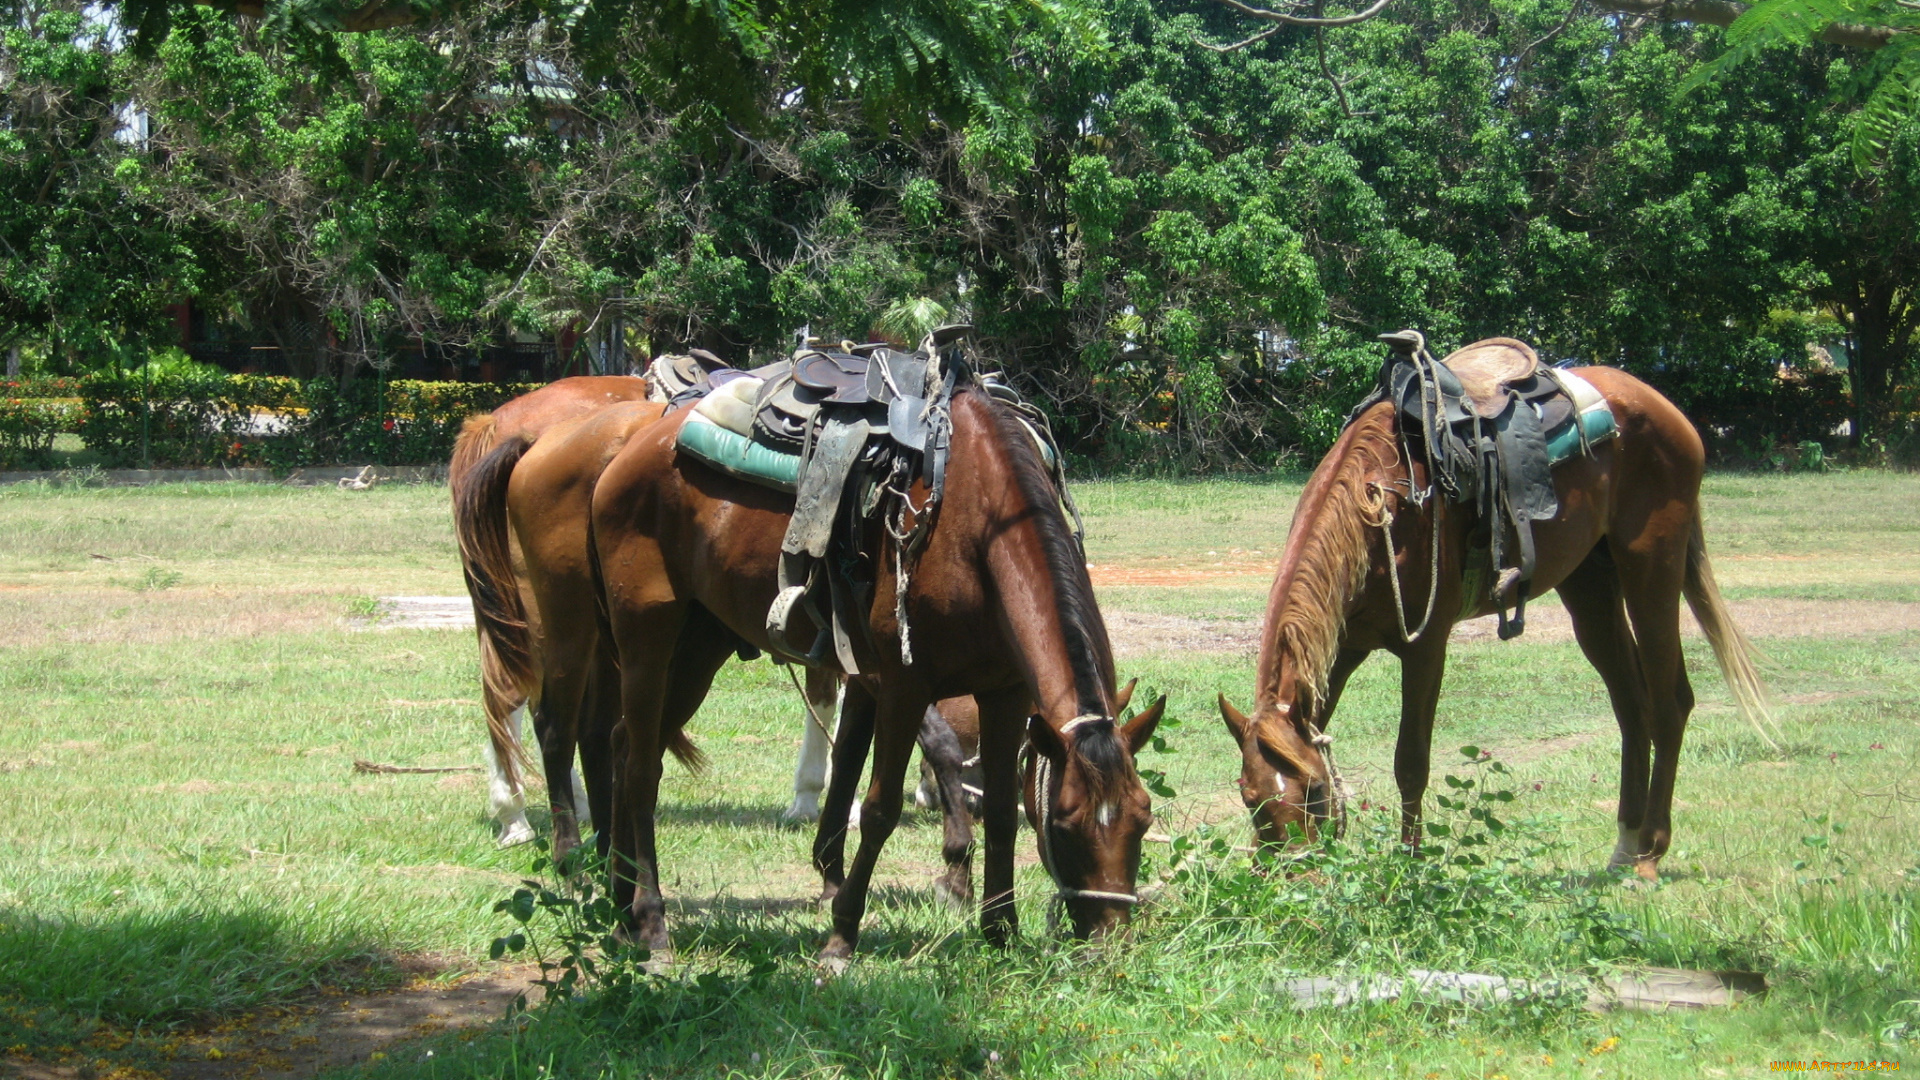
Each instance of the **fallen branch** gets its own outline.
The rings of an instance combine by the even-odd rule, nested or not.
[[[476,772],[483,771],[484,767],[476,765],[429,767],[400,766],[371,762],[356,758],[351,766],[354,773],[377,774],[426,774]]]

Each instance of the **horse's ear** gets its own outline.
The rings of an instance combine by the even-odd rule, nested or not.
[[[1147,745],[1163,716],[1166,703],[1166,696],[1162,695],[1125,725],[1122,732],[1131,753],[1138,755]],[[1133,689],[1130,683],[1129,692]]]
[[[1219,705],[1224,723],[1237,744],[1244,745],[1253,723],[1247,716],[1232,705],[1223,694],[1219,694]]]
[[[1116,716],[1124,712],[1130,703],[1133,694],[1138,682],[1138,676],[1129,682],[1115,697],[1113,711]]]
[[[1060,738],[1042,716],[1036,714],[1029,716],[1028,738],[1039,751],[1056,760],[1064,758],[1065,747]]]

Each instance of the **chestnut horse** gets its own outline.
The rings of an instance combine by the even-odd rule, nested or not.
[[[481,658],[484,709],[489,733],[490,813],[501,825],[500,845],[507,846],[531,840],[534,832],[526,819],[519,770],[523,757],[519,734],[527,699],[506,672],[529,663],[519,646],[498,640],[483,609],[505,601],[489,594],[473,580],[475,518],[461,514],[460,496],[470,474],[501,440],[523,437],[530,442],[560,422],[586,415],[612,404],[648,400],[649,384],[645,378],[629,376],[584,376],[562,379],[503,404],[491,413],[470,417],[458,438],[449,466],[449,488],[455,504],[455,532],[470,594],[474,603]],[[577,802],[570,760],[563,772],[549,777],[550,797]],[[509,555],[516,567],[520,558],[516,546]]]
[[[1008,408],[965,379],[951,398],[951,468],[924,547],[912,569],[905,607],[918,645],[911,665],[901,660],[901,627],[895,617],[895,545],[878,519],[864,526],[862,550],[876,555],[873,596],[852,637],[861,672],[847,681],[836,758],[871,735],[874,767],[861,815],[861,842],[844,880],[828,873],[834,929],[820,955],[830,968],[843,967],[855,945],[876,860],[900,817],[905,769],[926,708],[940,698],[972,694],[980,711],[985,849],[983,928],[990,941],[1003,942],[1014,932],[1013,843],[1019,804],[1016,754],[1027,732],[1051,774],[1040,844],[1078,935],[1095,934],[1128,920],[1151,803],[1132,762],[1159,717],[1157,711],[1117,727],[1112,652],[1080,552],[1030,433]],[[619,661],[624,709],[615,741],[627,751],[613,791],[613,886],[633,937],[653,950],[670,947],[654,842],[661,754],[700,705],[720,664],[744,643],[773,652],[765,621],[777,591],[777,562],[794,505],[793,496],[737,479],[674,449],[683,417],[671,416],[637,434],[604,473],[594,497],[594,535]],[[918,479],[907,494],[913,507],[927,507],[927,483]],[[840,826],[823,814],[822,838]]]
[[[1241,792],[1263,844],[1284,844],[1293,825],[1311,832],[1332,813],[1334,783],[1324,730],[1349,676],[1374,649],[1385,649],[1402,660],[1401,718],[1394,764],[1406,841],[1418,846],[1434,719],[1451,627],[1457,621],[1494,612],[1490,598],[1466,598],[1463,576],[1476,514],[1441,497],[1411,498],[1432,483],[1423,461],[1406,459],[1394,406],[1382,401],[1348,424],[1302,492],[1265,612],[1252,717],[1219,698],[1223,719],[1242,752]],[[1604,680],[1622,737],[1617,841],[1611,862],[1653,880],[1671,838],[1671,806],[1681,739],[1694,699],[1682,659],[1679,602],[1683,593],[1707,638],[1737,706],[1757,725],[1766,719],[1765,693],[1750,644],[1730,618],[1707,558],[1699,500],[1705,453],[1697,432],[1671,401],[1619,370],[1591,366],[1578,372],[1607,398],[1619,433],[1553,469],[1559,513],[1534,525],[1538,559],[1533,592],[1558,588],[1583,653]],[[1401,629],[1413,624],[1438,571],[1433,619],[1408,642]],[[1398,615],[1390,573],[1397,563],[1402,592],[1415,608]],[[1440,530],[1437,563],[1430,557],[1434,529]]]
[[[603,640],[589,533],[592,493],[603,469],[632,435],[663,416],[665,404],[627,400],[557,423],[532,442],[524,431],[511,433],[467,472],[456,490],[456,517],[480,634],[491,646],[483,655],[491,662],[486,685],[491,700],[525,702],[532,711],[548,786],[556,857],[565,855],[579,842],[579,823],[569,780],[576,747],[587,775],[585,788],[593,820],[607,821],[611,784],[608,738],[618,715],[618,673],[611,643]],[[688,743],[671,747],[685,763],[696,768],[702,758]]]

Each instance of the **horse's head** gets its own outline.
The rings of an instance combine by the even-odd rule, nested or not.
[[[1263,846],[1277,849],[1299,836],[1313,837],[1334,813],[1331,780],[1331,768],[1305,717],[1295,718],[1294,711],[1305,704],[1283,693],[1282,698],[1260,705],[1251,719],[1221,695],[1219,703],[1224,723],[1240,748],[1242,761],[1239,782],[1242,799],[1252,817],[1256,835]]]
[[[1078,937],[1097,936],[1129,920],[1138,898],[1135,889],[1143,841],[1152,820],[1150,799],[1133,765],[1134,756],[1147,744],[1164,711],[1164,696],[1122,726],[1109,716],[1085,715],[1056,725],[1037,715],[1029,721],[1030,749],[1024,764],[1024,800],[1027,817],[1036,834],[1041,858],[1052,877]]]

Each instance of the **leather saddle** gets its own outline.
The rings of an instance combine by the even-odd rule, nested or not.
[[[888,513],[891,530],[905,520],[898,504],[915,479],[924,479],[931,490],[927,503],[914,506],[915,539],[903,543],[902,559],[914,558],[943,492],[950,428],[946,406],[960,377],[974,378],[963,356],[953,348],[970,328],[955,326],[935,331],[921,351],[908,352],[880,343],[824,348],[808,345],[788,359],[746,372],[724,369],[707,372],[705,386],[683,392],[676,402],[700,399],[678,439],[678,448],[734,475],[794,493],[794,508],[781,549],[777,596],[768,614],[767,628],[777,653],[812,665],[831,657],[850,675],[862,671],[858,648],[876,580],[870,553],[862,550],[866,522]],[[904,607],[899,610],[902,658],[911,664]]]
[[[1561,459],[1590,450],[1591,444],[1614,434],[1612,418],[1601,395],[1582,379],[1542,364],[1532,346],[1510,338],[1489,338],[1469,345],[1435,362],[1420,333],[1410,330],[1380,336],[1394,351],[1381,370],[1376,389],[1348,419],[1381,399],[1394,402],[1409,455],[1422,453],[1433,468],[1429,481],[1455,503],[1472,506],[1477,513],[1476,551],[1469,554],[1464,607],[1476,610],[1490,590],[1500,616],[1499,637],[1509,639],[1524,631],[1524,608],[1536,562],[1531,524],[1554,517],[1559,509],[1551,469]],[[1515,597],[1510,620],[1503,599],[1511,588]]]
[[[695,349],[687,354],[664,354],[655,358],[648,367],[649,401],[668,402],[684,395],[702,396],[712,386],[714,373],[729,370],[728,365],[716,355],[704,349]]]

